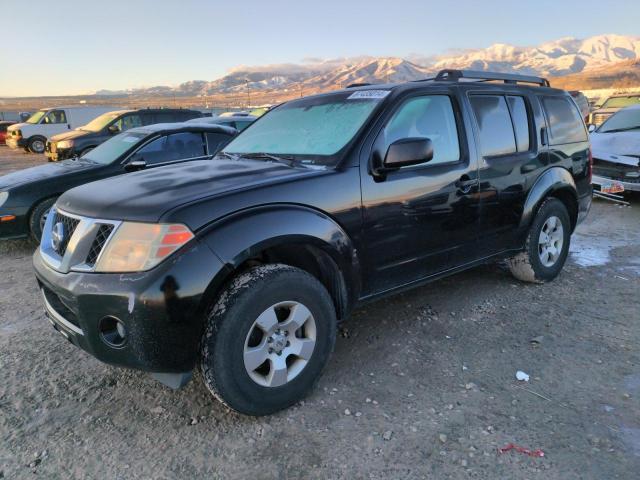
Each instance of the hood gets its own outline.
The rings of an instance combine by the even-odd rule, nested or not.
[[[599,133],[595,132],[590,134],[591,147],[594,158],[608,158],[612,155],[631,156],[640,157],[640,131],[629,131],[627,132]]]
[[[307,176],[325,172],[311,169],[291,167],[281,164],[257,160],[220,160],[216,159],[188,162],[172,166],[160,167],[90,183],[71,189],[61,196],[57,203],[61,208],[69,212],[94,218],[151,222],[157,222],[167,212],[176,207],[200,200],[223,195],[233,191],[256,188],[285,179]]]
[[[17,187],[21,185],[50,179],[53,177],[58,177],[78,172],[103,167],[100,165],[81,160],[67,160],[60,162],[56,162],[17,171],[0,177],[0,191]]]
[[[51,137],[50,140],[52,143],[64,140],[70,140],[75,139],[79,137],[83,137],[91,134],[95,134],[97,132],[93,132],[77,129],[76,130],[72,130],[57,134]]]
[[[30,124],[23,122],[21,123],[17,123],[9,126],[7,129],[8,133],[10,131],[18,130],[31,125],[32,124]]]

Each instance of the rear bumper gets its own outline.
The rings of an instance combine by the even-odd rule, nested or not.
[[[57,272],[45,264],[38,249],[32,257],[38,284],[45,297],[45,312],[57,331],[75,345],[105,363],[152,372],[177,373],[193,370],[199,355],[199,343],[204,327],[203,296],[215,275],[224,269],[223,265],[206,245],[196,242],[190,248],[148,272],[124,274],[105,274],[72,272],[65,274]],[[105,342],[100,331],[101,320],[107,316],[114,317],[125,325],[127,334],[123,345],[114,347]]]

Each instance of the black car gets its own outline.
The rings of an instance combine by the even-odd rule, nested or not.
[[[401,84],[364,86],[293,100],[271,110],[234,139],[211,161],[194,162],[102,181],[72,189],[59,198],[46,223],[41,245],[33,260],[46,311],[55,329],[77,346],[108,363],[145,370],[167,384],[179,387],[198,364],[210,391],[234,410],[253,415],[268,414],[296,403],[315,384],[333,349],[337,326],[357,305],[499,258],[507,258],[515,277],[532,282],[551,281],[559,274],[567,258],[571,234],[590,209],[592,191],[589,142],[582,116],[567,92],[551,88],[545,79],[485,72],[444,71],[432,79]]]
[[[182,109],[142,109],[138,110],[121,110],[109,112],[99,116],[87,124],[75,130],[55,135],[46,143],[45,154],[50,161],[57,161],[83,155],[113,136],[130,129],[160,123],[176,123],[202,117],[202,112],[196,110]]]
[[[51,207],[62,193],[69,189],[92,181],[122,174],[127,172],[211,157],[238,132],[230,127],[218,125],[181,124],[160,124],[132,129],[113,137],[81,157],[25,169],[0,177],[0,239],[20,238],[31,235],[35,240],[39,241],[44,223]]]

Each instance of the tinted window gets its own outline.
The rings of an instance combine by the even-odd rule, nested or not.
[[[543,97],[542,102],[549,122],[550,144],[554,145],[586,141],[587,137],[583,122],[579,112],[573,101],[563,97]]]
[[[178,133],[161,137],[149,143],[136,152],[133,156],[131,160],[144,160],[148,165],[199,157],[204,156],[205,152],[201,133]]]
[[[46,115],[42,122],[44,124],[62,124],[67,123],[65,111],[61,110],[52,110]]]
[[[209,154],[215,154],[225,146],[230,140],[231,136],[218,133],[206,133],[206,137],[207,141]]]
[[[516,146],[513,128],[507,105],[505,98],[501,96],[483,95],[477,95],[469,97],[471,102],[479,128],[480,134],[480,144],[482,155],[486,157],[489,156],[502,155],[516,152]]]
[[[523,152],[529,150],[530,135],[528,117],[524,99],[523,97],[509,96],[507,98],[515,131],[516,142],[518,151]]]
[[[382,132],[383,136],[383,152],[387,151],[389,145],[398,140],[406,138],[428,138],[433,142],[434,156],[429,164],[450,162],[459,160],[460,156],[458,136],[455,118],[450,98],[444,95],[414,97],[406,101],[395,113]]]

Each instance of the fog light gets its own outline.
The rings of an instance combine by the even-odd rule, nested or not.
[[[100,334],[103,341],[108,345],[114,348],[121,348],[125,343],[127,334],[125,326],[119,319],[108,316],[101,319],[99,326]]]

